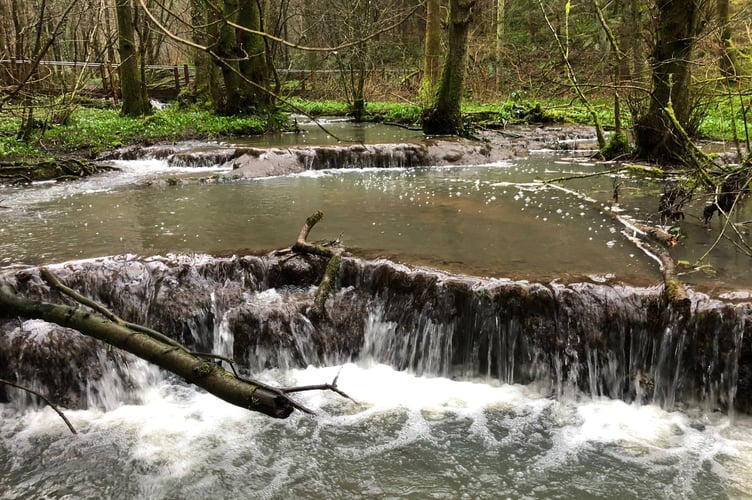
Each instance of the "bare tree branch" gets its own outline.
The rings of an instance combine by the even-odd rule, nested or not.
[[[15,383],[5,379],[0,379],[0,383],[3,384],[14,387],[34,395],[40,398],[58,414],[63,420],[73,435],[78,433],[77,432],[71,423],[62,411],[55,405],[43,394],[35,390],[20,384]]]

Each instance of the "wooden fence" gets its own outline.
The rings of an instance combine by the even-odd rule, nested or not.
[[[39,61],[36,77],[28,83],[34,92],[56,94],[70,90],[80,81],[80,92],[85,94],[112,98],[117,101],[119,97],[119,64],[107,62],[88,62],[48,61]],[[154,98],[175,98],[183,88],[188,87],[195,74],[195,68],[186,64],[180,65],[145,65],[150,96]],[[0,84],[7,87],[15,85],[22,81],[32,68],[32,60],[0,60]]]
[[[95,97],[105,97],[119,101],[119,64],[107,62],[78,62],[45,60],[39,63],[36,78],[28,83],[30,90],[35,93],[51,95],[58,95],[77,88],[79,93]],[[176,98],[181,91],[188,86],[195,77],[195,66],[185,64],[174,65],[145,65],[148,92],[151,98],[167,100]],[[326,69],[278,69],[277,73],[286,85],[283,93],[288,94],[310,93],[324,95],[341,86],[342,70]],[[32,60],[22,60],[6,59],[0,61],[0,86],[11,87],[22,81],[32,67]],[[369,79],[373,81],[390,81],[399,85],[408,80],[416,81],[414,70],[381,68],[370,72]]]

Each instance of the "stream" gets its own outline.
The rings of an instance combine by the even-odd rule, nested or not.
[[[361,323],[365,340],[358,355],[310,357],[304,366],[275,353],[276,367],[263,366],[266,354],[257,348],[247,369],[265,382],[294,387],[337,380],[352,401],[330,392],[307,392],[297,398],[317,415],[295,414],[281,421],[233,407],[138,360],[129,361],[130,384],[109,376],[105,359],[102,380],[87,387],[89,407],[65,412],[80,434],[72,436],[53,410],[27,398],[0,405],[0,498],[358,498],[682,498],[752,498],[752,417],[699,403],[658,404],[607,398],[600,390],[585,391],[567,381],[564,372],[551,375],[553,383],[517,381],[491,371],[490,345],[487,368],[473,372],[451,364],[446,353],[428,349],[418,364],[394,349],[395,324],[375,300]],[[661,282],[657,262],[630,242],[629,233],[597,206],[612,208],[613,187],[619,184],[621,214],[653,221],[662,183],[614,175],[566,181],[565,187],[589,193],[591,201],[562,190],[544,188],[537,180],[588,174],[604,168],[587,160],[587,151],[544,151],[483,165],[310,171],[298,174],[228,182],[200,181],[229,173],[228,165],[173,167],[164,159],[117,160],[120,170],[77,182],[2,188],[0,271],[115,255],[211,255],[257,254],[291,245],[306,217],[318,209],[326,215],[312,233],[313,240],[339,237],[354,255],[491,280],[652,287]],[[682,276],[691,287],[709,295],[749,294],[749,259],[723,241],[707,260],[713,269]],[[231,306],[211,293],[212,325],[204,335],[217,353],[233,356],[239,343],[228,328]],[[695,262],[718,236],[718,220],[710,231],[688,215],[675,258]],[[412,132],[331,122],[327,124],[356,141],[385,142],[414,139]],[[274,312],[311,291],[261,288],[244,292],[247,302]],[[272,146],[333,143],[327,133],[309,128],[307,135],[278,137]],[[49,324],[29,319],[8,335],[44,339],[49,333]],[[443,326],[423,319],[420,335],[446,336]],[[749,205],[733,216],[738,221],[752,219]],[[703,200],[694,200],[691,213],[701,213]],[[296,342],[311,342],[309,337],[293,331]],[[196,148],[225,146],[197,144]]]

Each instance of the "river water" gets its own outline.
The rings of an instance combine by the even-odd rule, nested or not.
[[[80,433],[73,437],[52,410],[3,411],[0,427],[0,497],[5,498],[309,498],[657,498],[746,498],[752,475],[752,420],[691,411],[680,412],[604,399],[554,400],[542,396],[534,386],[500,385],[484,380],[455,380],[414,376],[380,364],[362,364],[265,373],[266,379],[296,385],[329,381],[339,373],[339,386],[358,402],[347,401],[330,393],[310,394],[301,399],[318,414],[314,417],[297,414],[282,422],[233,407],[174,381],[160,380],[145,390],[140,401],[103,410],[70,411],[66,414]]]
[[[339,386],[354,402],[331,393],[304,393],[298,398],[318,414],[297,414],[282,422],[232,407],[136,361],[130,368],[142,384],[126,397],[116,384],[98,386],[98,407],[65,412],[80,433],[73,437],[52,410],[35,406],[0,405],[0,498],[356,498],[752,498],[752,419],[693,407],[667,408],[591,397],[572,390],[557,400],[543,387],[505,384],[489,378],[459,380],[397,371],[372,359],[367,354],[354,364],[263,371],[256,376],[283,385],[320,384],[339,376]],[[0,266],[36,265],[104,255],[258,251],[291,245],[304,218],[319,209],[326,216],[311,236],[332,239],[341,233],[345,244],[358,254],[475,275],[543,280],[623,281],[639,285],[659,282],[658,265],[630,242],[619,224],[593,207],[593,202],[562,191],[542,189],[534,180],[590,172],[598,168],[579,157],[554,156],[550,152],[502,163],[473,167],[327,171],[257,180],[215,184],[189,182],[172,185],[154,181],[167,175],[216,175],[220,168],[176,170],[157,160],[118,162],[123,171],[74,183],[3,189],[4,222],[0,230]],[[615,183],[621,183],[622,202],[632,215],[648,218],[655,208],[660,184],[601,176],[567,185],[586,190],[599,202],[609,203]],[[716,250],[716,275],[692,274],[686,279],[712,291],[749,286],[745,261],[726,246]],[[718,234],[690,224],[677,255],[694,261]],[[377,324],[368,335],[379,337]]]

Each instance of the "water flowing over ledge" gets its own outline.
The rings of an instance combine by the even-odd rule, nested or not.
[[[365,144],[355,141],[337,144],[307,144],[293,143],[286,147],[257,146],[253,145],[186,142],[145,146],[138,145],[113,151],[102,156],[99,160],[134,160],[153,159],[166,161],[170,167],[191,168],[202,168],[217,166],[232,170],[227,175],[231,178],[257,178],[293,174],[313,170],[338,169],[408,168],[412,167],[486,164],[528,155],[535,151],[594,149],[593,127],[570,126],[562,127],[520,127],[513,127],[501,134],[488,135],[483,142],[456,138],[415,138],[404,141]]]
[[[566,285],[455,276],[429,270],[415,270],[384,260],[344,259],[326,317],[312,320],[307,314],[326,262],[315,257],[280,258],[272,255],[217,258],[199,255],[142,258],[123,256],[67,263],[53,269],[68,285],[112,308],[122,318],[160,330],[191,348],[234,357],[244,369],[252,372],[272,367],[288,368],[338,364],[365,357],[420,374],[459,377],[485,376],[509,383],[538,382],[555,397],[576,397],[580,390],[590,395],[657,403],[667,407],[697,403],[708,409],[752,411],[752,304],[717,300],[698,293],[691,294],[692,310],[686,317],[666,306],[659,289],[584,283]],[[146,383],[142,370],[133,370],[135,360],[74,332],[34,320],[2,322],[4,335],[0,336],[0,375],[46,392],[68,407],[108,406],[113,384],[121,401],[128,398],[128,389]],[[20,292],[33,299],[68,301],[48,289],[35,269],[4,273]]]

